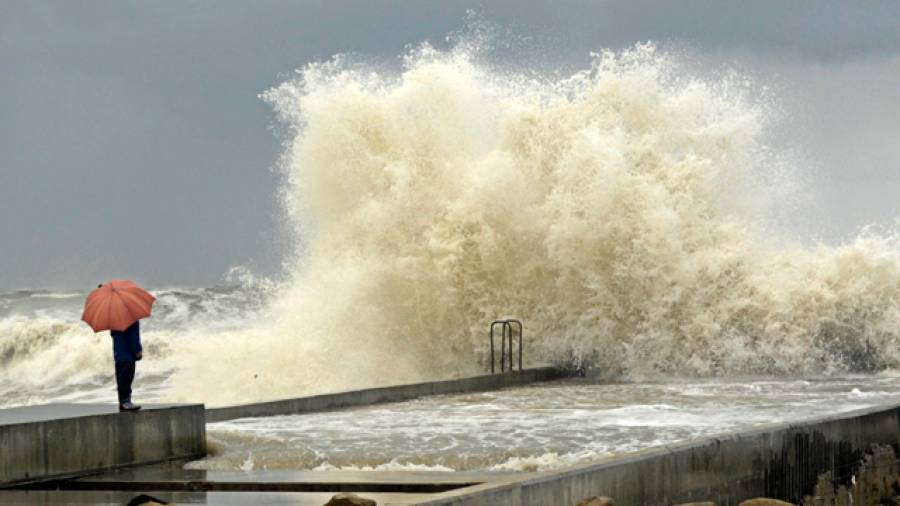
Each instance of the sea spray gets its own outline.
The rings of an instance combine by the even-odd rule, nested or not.
[[[546,362],[597,369],[605,374],[633,377],[764,375],[815,375],[897,368],[900,364],[900,243],[896,230],[865,229],[855,241],[835,247],[789,247],[768,228],[758,226],[769,206],[793,190],[790,163],[764,142],[772,121],[768,102],[753,98],[748,82],[731,74],[712,78],[694,77],[651,45],[593,55],[589,69],[552,79],[493,68],[464,44],[444,52],[425,45],[410,52],[400,73],[376,71],[338,59],[305,67],[296,78],[264,94],[292,133],[285,146],[282,202],[297,237],[297,256],[288,262],[286,284],[267,287],[267,306],[245,317],[242,324],[218,329],[213,318],[169,328],[146,326],[145,341],[159,347],[140,367],[163,378],[152,396],[220,404],[485,372],[488,323],[497,317],[514,316],[526,322],[526,365]],[[106,372],[105,340],[92,341],[81,328],[69,332],[43,331],[41,356],[87,376]],[[0,373],[13,389],[23,368],[6,365]],[[72,367],[60,347],[84,362]]]
[[[292,283],[279,295],[275,320],[244,359],[275,377],[265,384],[271,397],[317,388],[366,385],[477,373],[485,370],[487,324],[496,317],[516,316],[527,322],[527,363],[585,364],[612,374],[651,375],[817,374],[898,366],[900,250],[896,233],[865,230],[855,242],[835,248],[781,248],[751,225],[760,218],[734,212],[732,182],[766,176],[783,162],[763,142],[768,112],[732,80],[707,81],[679,75],[673,61],[646,44],[624,52],[596,54],[591,69],[554,81],[539,81],[482,66],[463,50],[441,52],[426,46],[410,54],[401,76],[376,74],[335,61],[308,66],[298,78],[264,94],[297,135],[287,144],[285,204],[306,244]]]

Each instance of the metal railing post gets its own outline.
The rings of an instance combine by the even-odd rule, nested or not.
[[[502,325],[501,338],[501,372],[505,372],[506,345],[508,325],[505,321]]]
[[[512,357],[513,328],[514,324],[518,328],[519,346],[518,360],[519,364],[519,370],[522,371],[523,355],[523,326],[521,321],[515,319],[511,319],[506,321],[510,328],[510,362],[511,370],[513,369],[512,364]]]
[[[518,330],[518,361],[519,371],[523,371],[523,350],[524,346],[523,333],[523,326],[520,320],[514,319],[494,320],[490,326],[490,351],[491,373],[496,373],[495,341],[494,337],[495,333],[495,326],[501,325],[501,332],[500,336],[501,344],[500,356],[501,360],[501,372],[506,372],[506,366],[507,348],[509,357],[509,371],[515,371],[514,332]]]

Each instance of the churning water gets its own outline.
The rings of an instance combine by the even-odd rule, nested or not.
[[[476,373],[485,369],[487,323],[498,317],[515,316],[525,321],[529,361],[597,369],[609,377],[636,378],[759,376],[821,377],[896,369],[900,364],[900,237],[892,230],[865,229],[856,240],[839,246],[787,247],[770,225],[773,204],[795,190],[792,164],[766,143],[772,109],[747,80],[728,73],[715,79],[692,76],[673,58],[646,44],[621,53],[601,52],[585,70],[549,77],[497,68],[484,61],[471,43],[444,52],[424,45],[408,53],[401,73],[386,72],[341,59],[306,67],[292,80],[264,94],[287,126],[282,201],[297,238],[297,255],[286,263],[286,281],[228,288],[160,290],[157,313],[143,326],[147,355],[139,367],[136,400],[194,400],[214,405]],[[93,333],[79,321],[82,294],[17,293],[0,296],[0,400],[4,405],[60,400],[113,399],[109,335]]]
[[[0,293],[0,407],[56,401],[89,402],[94,401],[115,402],[112,344],[109,332],[95,334],[80,319],[86,293],[57,293],[45,291]],[[135,388],[140,399],[149,401],[169,399],[172,377],[177,367],[170,344],[183,339],[212,339],[217,333],[241,329],[264,314],[271,286],[250,281],[247,277],[248,282],[240,286],[191,289],[172,289],[152,290],[156,297],[152,319],[145,321],[143,343],[147,359],[140,363]]]
[[[591,461],[602,457],[765,424],[790,421],[900,401],[900,382],[897,377],[867,375],[814,381],[782,379],[699,380],[630,384],[599,384],[574,380],[475,394],[432,397],[413,401],[308,415],[253,418],[210,424],[208,430],[213,456],[190,464],[192,468],[223,470],[247,469],[490,471],[542,471]]]

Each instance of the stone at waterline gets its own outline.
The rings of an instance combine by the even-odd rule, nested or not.
[[[355,494],[349,493],[341,493],[332,497],[324,506],[376,506],[376,502],[373,500],[361,497]]]
[[[795,506],[794,504],[780,500],[771,498],[754,498],[742,502],[737,506]]]
[[[615,506],[615,502],[611,498],[603,496],[594,496],[582,500],[575,506]]]
[[[162,500],[145,494],[140,494],[127,503],[127,506],[161,506],[169,504]]]

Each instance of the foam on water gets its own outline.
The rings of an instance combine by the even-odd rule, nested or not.
[[[149,353],[138,374],[142,397],[227,403],[482,372],[485,368],[487,323],[498,317],[514,316],[526,321],[527,361],[594,367],[611,376],[632,377],[838,374],[900,367],[900,236],[892,230],[865,229],[855,241],[835,247],[788,247],[768,224],[772,204],[797,189],[791,164],[765,143],[773,107],[755,91],[753,82],[730,73],[714,78],[693,77],[672,58],[645,44],[620,53],[603,51],[582,71],[546,77],[495,68],[480,54],[476,43],[467,42],[443,52],[424,45],[408,53],[401,73],[378,71],[342,58],[302,68],[296,78],[264,94],[292,133],[284,153],[285,184],[280,196],[297,235],[297,256],[288,262],[286,283],[263,288],[265,303],[249,312],[214,289],[157,292],[164,309],[143,326]],[[77,321],[81,310],[17,312],[9,296],[0,323],[0,380],[7,402],[31,402],[67,396],[112,398],[108,336],[94,336]]]
[[[236,470],[245,464],[252,450],[253,469],[347,470],[514,471],[543,471],[596,460],[601,457],[773,423],[790,422],[900,401],[900,381],[889,375],[868,375],[812,381],[800,380],[674,380],[663,383],[603,384],[573,380],[484,393],[433,397],[412,401],[298,416],[252,418],[209,424],[208,435],[214,450],[211,457],[189,464],[196,469]]]

